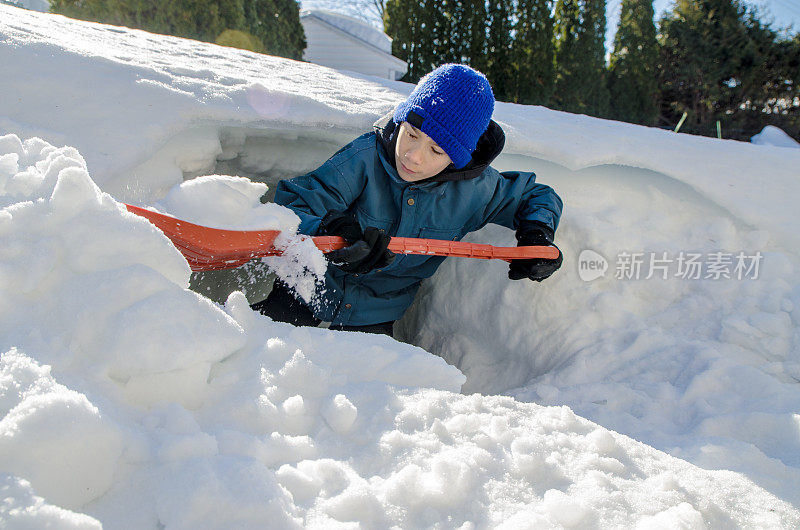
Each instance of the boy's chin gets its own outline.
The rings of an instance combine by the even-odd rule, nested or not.
[[[419,180],[423,179],[418,176],[414,175],[412,176],[406,175],[401,172],[398,172],[399,175],[401,179],[407,182],[415,182]]]

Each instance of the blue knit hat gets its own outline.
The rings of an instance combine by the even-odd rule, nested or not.
[[[490,84],[484,75],[468,66],[457,64],[445,64],[432,71],[422,79],[405,102],[399,105],[394,112],[393,121],[398,124],[407,121],[431,137],[450,157],[456,168],[462,168],[469,163],[480,136],[487,130],[494,108],[494,97]]]

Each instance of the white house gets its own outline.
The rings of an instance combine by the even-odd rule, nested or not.
[[[337,69],[349,70],[365,74],[396,80],[403,76],[407,70],[407,63],[391,55],[391,38],[380,30],[364,22],[349,16],[322,10],[303,10],[300,19],[304,29],[307,43],[303,59],[310,62]]]

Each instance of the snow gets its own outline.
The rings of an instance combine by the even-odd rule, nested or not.
[[[796,148],[800,148],[800,144],[785,132],[779,128],[774,126],[768,125],[762,131],[751,138],[751,142],[757,145],[781,147]]]
[[[545,283],[509,282],[503,262],[448,259],[396,330],[410,345],[382,336],[293,327],[252,312],[244,292],[224,292],[219,304],[189,289],[191,274],[180,254],[149,222],[126,211],[126,200],[212,227],[283,229],[289,253],[264,265],[308,290],[325,265],[321,255],[294,235],[296,216],[261,199],[276,179],[309,171],[407,95],[411,86],[216,46],[0,6],[0,201],[0,525],[15,528],[54,526],[69,528],[250,528],[273,527],[606,528],[790,528],[800,526],[800,292],[795,211],[800,151],[694,137],[531,107],[499,104],[495,115],[510,137],[497,168],[533,170],[564,197],[566,209],[556,238],[566,257],[563,269]],[[763,255],[757,276],[688,279],[674,276],[680,253]],[[617,278],[618,256],[625,252],[645,255],[642,278]],[[491,226],[471,236],[473,241],[514,244],[509,229]],[[607,260],[605,272],[582,281],[578,256]],[[674,260],[665,280],[659,268],[646,280],[651,254]]]
[[[78,514],[47,503],[40,497],[35,495],[32,490],[29,482],[3,473],[0,477],[0,498],[4,499],[0,507],[0,518],[8,527],[18,530],[37,530],[43,528],[57,528],[67,530],[100,530],[102,526],[99,521],[83,514]]]

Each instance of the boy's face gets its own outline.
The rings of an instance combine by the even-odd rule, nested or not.
[[[399,175],[404,181],[411,182],[419,181],[436,175],[446,168],[451,162],[450,158],[428,135],[404,121],[400,126],[395,149],[396,168]]]

